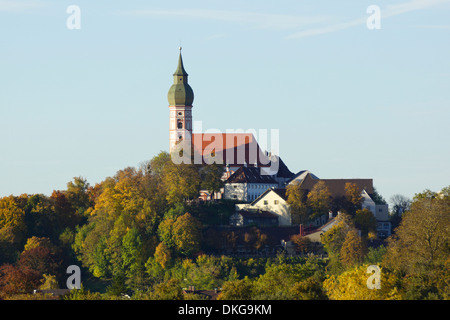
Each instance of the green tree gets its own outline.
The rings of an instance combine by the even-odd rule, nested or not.
[[[214,193],[219,192],[223,185],[222,177],[223,173],[223,165],[218,164],[214,163],[215,164],[206,165],[202,167],[199,171],[201,180],[201,188],[207,190],[211,193],[211,197],[214,198]]]
[[[217,299],[220,300],[253,300],[253,282],[247,276],[243,279],[239,280],[228,281],[223,284],[222,289]]]
[[[144,266],[143,245],[140,234],[136,228],[131,228],[126,234],[123,238],[122,243],[122,248],[121,252],[123,264],[123,270],[125,270],[125,275],[129,278],[131,282],[133,287],[140,287],[143,283]]]
[[[324,291],[322,287],[322,283],[312,276],[307,279],[297,282],[291,287],[289,291],[293,299],[300,300],[327,300],[328,298]]]
[[[377,223],[376,219],[374,215],[369,209],[365,208],[363,209],[357,210],[354,219],[355,226],[360,230],[363,237],[367,237],[369,233],[369,232],[376,233],[377,229]]]
[[[66,195],[68,200],[77,213],[80,215],[84,214],[86,211],[92,204],[90,200],[89,191],[90,186],[86,179],[82,177],[73,177],[73,181],[67,183],[67,191]]]

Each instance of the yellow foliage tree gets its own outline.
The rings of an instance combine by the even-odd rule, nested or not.
[[[365,264],[351,269],[344,272],[338,276],[334,275],[328,276],[326,280],[323,282],[323,286],[330,300],[402,300],[402,293],[396,285],[398,282],[398,278],[393,274],[384,269],[380,268],[380,289],[369,289],[368,284],[372,275],[368,270],[369,265]]]

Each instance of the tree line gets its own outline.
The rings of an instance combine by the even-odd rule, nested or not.
[[[384,245],[375,248],[370,246],[373,229],[373,217],[357,205],[357,195],[345,205],[347,209],[341,216],[339,223],[323,235],[324,250],[329,254],[327,260],[314,257],[290,257],[283,254],[269,258],[242,258],[205,254],[205,249],[214,248],[214,235],[209,234],[206,240],[204,231],[208,226],[226,224],[234,209],[234,202],[198,205],[195,200],[201,188],[216,192],[220,189],[222,169],[218,166],[174,165],[167,153],[162,152],[137,168],[127,168],[93,186],[80,176],[68,183],[66,190],[56,190],[49,196],[39,194],[4,197],[0,199],[0,299],[40,298],[29,294],[35,289],[64,288],[67,277],[65,273],[67,266],[74,264],[82,268],[83,289],[71,291],[64,299],[119,299],[126,294],[134,299],[199,299],[199,295],[183,293],[183,288],[191,286],[204,290],[220,289],[219,299],[338,299],[364,296],[375,299],[448,299],[448,266],[449,186],[438,193],[427,190],[416,195],[406,210],[398,211],[398,227]],[[289,194],[293,215],[300,221],[313,218],[328,206],[326,192],[320,185],[309,196],[292,189]],[[367,277],[364,269],[369,263],[382,266],[382,290],[369,291],[361,281]],[[252,245],[257,251],[264,242],[264,236],[255,228],[247,237],[256,239]],[[308,253],[308,244],[302,236],[293,239],[298,249]],[[349,290],[348,283],[353,283],[358,290]],[[232,242],[234,237],[231,233],[227,238]]]

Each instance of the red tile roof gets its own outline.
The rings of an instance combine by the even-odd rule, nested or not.
[[[251,133],[192,133],[192,140],[194,148],[194,152],[203,157],[203,163],[205,157],[211,156],[220,159],[224,165],[228,164],[231,166],[242,166],[245,164],[252,166],[256,164],[260,167],[263,166],[270,166],[269,158],[260,148],[259,144]]]

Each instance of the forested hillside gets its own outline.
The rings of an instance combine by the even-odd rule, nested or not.
[[[123,299],[125,294],[132,299],[199,299],[203,297],[194,292],[187,293],[181,289],[193,286],[198,290],[217,290],[219,299],[449,299],[450,263],[449,255],[450,187],[434,192],[427,190],[417,194],[406,212],[393,215],[397,227],[391,237],[384,241],[374,238],[366,212],[357,208],[341,215],[339,222],[322,237],[325,255],[315,255],[308,242],[300,236],[292,239],[297,247],[298,255],[290,256],[283,252],[270,256],[239,257],[235,255],[223,255],[215,241],[219,235],[206,232],[210,226],[226,225],[234,209],[234,202],[200,203],[196,200],[200,189],[219,191],[221,170],[216,166],[174,165],[167,153],[162,152],[138,168],[125,168],[95,186],[79,176],[68,183],[66,190],[56,190],[49,196],[39,194],[4,197],[0,199],[0,299],[45,299],[46,295],[32,294],[35,289],[66,288],[67,266],[78,265],[82,271],[82,288],[65,295],[63,299]],[[381,289],[372,290],[366,286],[368,265],[378,265],[381,269]],[[255,227],[251,233],[246,233],[245,240],[256,254],[263,246],[266,236]],[[232,243],[236,235],[231,233],[220,235]],[[321,204],[311,197],[309,201],[321,209]]]

